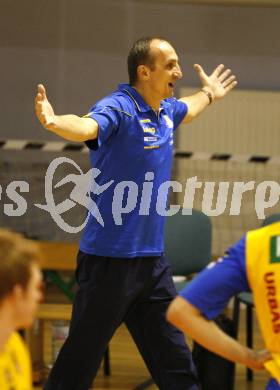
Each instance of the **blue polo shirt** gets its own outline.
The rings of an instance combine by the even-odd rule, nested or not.
[[[245,250],[246,242],[245,236],[228,250],[223,258],[221,258],[216,262],[211,263],[188,284],[186,288],[180,291],[180,295],[201,311],[206,318],[211,319],[215,318],[226,306],[230,298],[239,293],[250,291],[246,274]]]
[[[168,189],[163,183],[170,180],[173,150],[173,132],[179,125],[187,113],[187,105],[174,98],[162,100],[158,114],[154,112],[135,89],[127,84],[120,84],[118,90],[100,101],[90,109],[88,116],[94,119],[99,124],[98,138],[87,142],[90,152],[90,159],[92,167],[98,169],[101,173],[96,177],[91,196],[91,200],[96,206],[102,218],[102,224],[92,213],[88,213],[88,220],[80,244],[80,248],[83,252],[102,256],[117,257],[125,257],[160,256],[163,252],[164,212],[166,208]],[[112,182],[103,192],[105,184]]]

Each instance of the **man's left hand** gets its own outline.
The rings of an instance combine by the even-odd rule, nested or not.
[[[212,74],[208,76],[203,69],[200,64],[194,64],[194,68],[197,72],[202,83],[203,89],[207,90],[211,93],[213,100],[222,98],[237,85],[236,77],[232,73],[230,69],[225,69],[224,65],[220,64],[213,72]]]

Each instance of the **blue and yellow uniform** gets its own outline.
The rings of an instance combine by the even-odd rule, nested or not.
[[[3,347],[0,353],[0,390],[32,390],[31,367],[29,354],[26,347],[23,342],[20,336],[17,332],[13,332]]]
[[[185,289],[180,292],[180,295],[200,310],[203,315],[210,320],[216,317],[225,307],[231,297],[241,292],[252,291],[263,337],[267,348],[272,354],[273,360],[265,364],[267,369],[275,379],[271,379],[266,388],[267,390],[280,389],[280,367],[279,363],[280,359],[280,295],[278,292],[280,269],[280,221],[268,226],[249,232],[243,238],[227,251],[226,255],[215,263],[212,263],[193,280]]]
[[[96,374],[108,343],[119,325],[124,321],[156,383],[161,390],[198,390],[196,372],[183,334],[165,320],[165,314],[168,306],[176,294],[169,265],[163,255],[163,242],[164,216],[167,199],[167,190],[165,182],[170,180],[173,150],[173,133],[188,112],[186,104],[173,98],[162,101],[159,112],[155,113],[145,102],[139,93],[129,85],[121,84],[119,89],[103,99],[90,109],[88,116],[94,119],[99,125],[98,138],[87,142],[90,152],[91,165],[100,171],[100,175],[95,176],[96,188],[93,188],[91,196],[103,220],[103,225],[91,213],[82,237],[78,257],[77,280],[79,287],[74,304],[69,336],[60,353],[44,390],[87,390]],[[118,207],[126,208],[129,202],[129,212],[119,213]],[[113,182],[105,191],[99,192],[109,182]]]

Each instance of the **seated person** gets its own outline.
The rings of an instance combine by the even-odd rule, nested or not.
[[[249,232],[244,237],[228,250],[225,256],[216,262],[212,263],[195,278],[186,288],[182,290],[169,306],[167,313],[167,318],[170,322],[190,336],[194,340],[209,350],[234,362],[242,363],[254,370],[267,369],[272,376],[265,390],[280,389],[280,221]],[[239,293],[252,290],[256,310],[262,335],[266,346],[266,350],[260,351],[254,351],[242,345],[236,340],[227,335],[212,321],[226,306],[230,298]]]
[[[0,228],[0,390],[32,390],[32,384],[31,366],[28,352],[17,330],[31,326],[38,303],[42,297],[41,289],[42,285],[42,276],[38,265],[38,261],[40,256],[38,248],[32,241],[25,239],[19,234],[13,233]]]

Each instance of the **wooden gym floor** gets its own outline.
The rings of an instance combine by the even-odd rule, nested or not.
[[[150,377],[148,372],[126,328],[122,325],[117,331],[110,344],[111,364],[112,373],[110,377],[104,377],[102,369],[99,373],[97,377],[93,388],[96,390],[103,390],[107,389],[116,390],[131,390],[135,388]],[[264,372],[259,372],[255,373],[253,382],[249,383],[246,382],[246,371],[243,366],[237,365],[236,375],[235,390],[263,390],[267,381],[268,375]],[[260,335],[256,321],[254,325],[255,329],[254,342],[256,347],[263,348],[263,344]],[[245,320],[243,310],[242,312],[240,322],[240,340],[244,341],[245,335],[244,328]],[[153,385],[148,388],[150,390],[156,390],[158,386]],[[41,387],[35,387],[35,390],[41,390]]]

